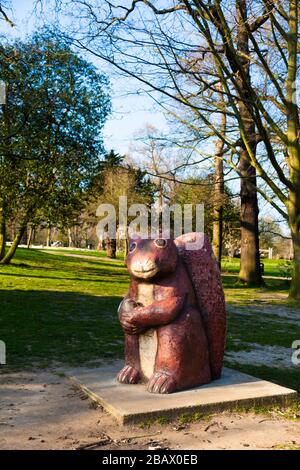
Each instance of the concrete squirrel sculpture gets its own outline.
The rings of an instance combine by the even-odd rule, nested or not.
[[[126,262],[131,278],[130,289],[118,308],[119,319],[125,335],[125,365],[118,375],[118,382],[129,384],[147,382],[147,391],[154,393],[169,393],[205,384],[220,377],[222,368],[226,331],[226,321],[225,304],[219,269],[213,255],[210,243],[206,235],[202,233],[191,233],[180,236],[174,240],[162,238],[152,239],[143,239],[139,238],[131,240]],[[202,249],[190,250],[186,249],[187,243],[201,242]]]

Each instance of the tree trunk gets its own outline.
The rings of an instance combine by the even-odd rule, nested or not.
[[[213,212],[213,234],[212,247],[220,269],[221,269],[223,236],[223,212],[224,190],[224,175],[223,152],[224,144],[222,140],[218,139],[215,145],[215,157],[214,161],[215,165],[214,197]],[[225,136],[226,128],[226,119],[224,98],[223,97],[221,83],[218,87],[221,107],[224,111],[221,117],[220,128],[220,133]]]
[[[129,241],[127,236],[124,240],[124,261],[127,258],[129,246]]]
[[[293,249],[294,255],[294,266],[290,290],[289,297],[296,300],[300,300],[300,230],[295,228],[292,232]]]
[[[0,195],[0,263],[5,256],[6,242],[6,230],[5,209],[5,204],[4,197]],[[9,100],[10,88],[7,83],[5,86],[5,99],[2,108],[3,115],[4,131],[8,137],[11,133],[11,121],[9,109]],[[8,148],[9,146],[9,138],[3,140],[5,144],[5,141]],[[3,190],[1,187],[1,192],[3,195]]]
[[[254,168],[250,165],[247,150],[242,148],[240,153],[241,197],[241,210],[240,214],[241,232],[241,241],[240,264],[239,281],[245,284],[255,286],[259,286],[263,284],[261,273],[260,264],[259,241],[258,212],[259,214],[256,187],[256,173]]]
[[[3,201],[2,203],[0,199],[0,261],[4,258],[5,254],[6,238],[6,224],[4,210],[4,206]]]
[[[112,259],[115,259],[116,257],[116,239],[106,239],[106,252],[108,257]]]
[[[219,266],[221,268],[222,253],[223,233],[223,208],[224,186],[223,163],[223,158],[216,155],[215,160],[215,173],[214,196],[213,223],[213,237],[212,244],[213,250]]]
[[[1,264],[9,264],[14,256],[17,248],[26,230],[27,224],[23,223],[18,230],[14,239],[11,246],[10,247],[5,256],[1,261]]]
[[[237,81],[240,91],[238,99],[238,105],[241,118],[240,129],[243,142],[240,148],[240,162],[239,166],[240,178],[241,211],[240,215],[241,229],[241,251],[239,281],[246,285],[259,286],[263,284],[260,266],[258,214],[259,214],[256,185],[256,170],[251,164],[251,156],[250,151],[254,156],[256,152],[256,132],[250,109],[251,103],[249,95],[242,78],[238,72]],[[237,20],[238,24],[237,33],[237,48],[240,54],[239,58],[250,85],[249,54],[249,35],[245,25],[247,21],[247,0],[237,0],[236,4]]]
[[[74,242],[73,241],[71,228],[68,228],[68,243],[69,247],[73,247],[74,246]]]
[[[48,227],[47,230],[46,245],[47,247],[51,247],[51,227]]]
[[[33,226],[30,226],[28,235],[27,240],[27,249],[29,249],[32,243],[33,236],[34,230]]]
[[[287,205],[293,245],[294,261],[294,268],[290,291],[290,297],[294,299],[300,300],[300,149],[299,136],[300,128],[297,102],[295,100],[298,58],[298,30],[299,26],[298,15],[299,2],[296,0],[290,0],[289,21],[288,61],[288,75],[286,85],[287,113],[287,118],[288,158],[290,174],[290,179],[293,185],[289,192],[289,199]]]

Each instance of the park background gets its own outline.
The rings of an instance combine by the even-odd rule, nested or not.
[[[6,363],[4,372],[59,367],[63,365],[95,365],[100,361],[123,357],[123,336],[116,311],[130,281],[123,261],[128,244],[121,240],[98,240],[96,209],[100,203],[112,203],[117,209],[119,196],[127,196],[130,203],[205,203],[205,228],[212,242],[221,270],[228,311],[228,332],[225,365],[300,391],[299,365],[292,364],[293,343],[299,336],[299,215],[294,228],[289,204],[299,207],[300,192],[299,109],[297,101],[289,102],[285,85],[291,70],[284,59],[296,56],[294,83],[298,80],[298,53],[280,28],[282,20],[285,30],[295,26],[292,20],[294,0],[277,3],[271,13],[263,10],[263,2],[246,2],[250,22],[257,20],[258,33],[248,31],[253,88],[266,108],[250,109],[260,115],[251,136],[264,130],[269,134],[258,143],[256,156],[249,159],[241,112],[234,107],[244,99],[235,97],[234,81],[226,76],[227,57],[217,76],[212,59],[202,50],[208,37],[201,36],[200,50],[194,51],[195,29],[183,29],[178,35],[188,31],[189,42],[178,50],[178,57],[186,62],[174,71],[178,81],[170,85],[169,68],[158,74],[156,52],[137,62],[152,32],[157,43],[159,31],[165,41],[177,41],[172,35],[182,18],[167,21],[162,33],[159,13],[157,29],[152,30],[154,10],[145,8],[142,24],[139,14],[124,29],[122,24],[111,35],[114,50],[102,50],[100,45],[107,47],[107,37],[91,42],[92,28],[84,38],[82,21],[91,26],[87,8],[75,24],[80,2],[1,1],[1,81],[4,85],[6,99],[1,108],[0,187],[0,310],[0,339],[6,343]],[[287,120],[289,104],[297,115],[298,137],[285,139],[292,119]],[[135,35],[141,50],[119,49],[118,34],[129,42]],[[246,202],[241,200],[240,183],[248,181],[248,193]],[[92,6],[99,15],[107,13],[101,1]],[[239,169],[241,152],[246,152],[247,169]],[[162,41],[161,49],[174,65],[170,50]],[[136,66],[145,84],[131,76]],[[279,34],[287,44],[282,50],[276,43]],[[225,78],[230,82],[230,92],[222,93]],[[176,2],[159,2],[161,8],[173,7]],[[235,26],[230,34],[234,42],[237,38]],[[250,219],[242,218],[251,205]],[[203,88],[208,82],[212,88],[208,94]],[[224,11],[230,19],[229,0]],[[149,79],[159,89],[152,91]],[[248,74],[248,60],[242,65]],[[222,88],[215,86],[216,75]],[[219,45],[225,40],[219,32]],[[291,154],[297,163],[291,167]],[[284,91],[281,97],[277,81]],[[164,94],[166,88],[174,98]],[[214,128],[207,126],[208,117]],[[236,13],[231,20],[239,21]],[[270,142],[273,150],[266,151]]]

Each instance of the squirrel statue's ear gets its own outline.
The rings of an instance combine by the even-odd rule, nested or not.
[[[151,238],[159,238],[167,240],[173,240],[174,238],[170,230],[171,229],[165,229],[161,231],[159,231],[159,233],[155,235],[155,237],[152,236]]]

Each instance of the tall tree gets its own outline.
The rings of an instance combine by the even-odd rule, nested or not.
[[[260,265],[259,242],[258,213],[259,213],[258,205],[257,192],[256,169],[252,166],[248,148],[250,148],[252,155],[256,155],[256,147],[257,145],[255,124],[252,118],[252,104],[249,98],[248,87],[251,87],[250,66],[250,52],[249,35],[247,26],[248,16],[247,0],[236,0],[236,18],[237,24],[236,47],[236,52],[241,62],[240,71],[235,65],[231,57],[231,53],[227,51],[227,60],[232,63],[232,69],[236,76],[236,80],[238,92],[237,99],[237,105],[240,117],[240,128],[243,135],[239,154],[240,158],[239,167],[241,194],[241,261],[239,277],[240,281],[244,282],[251,285],[262,285],[262,279]],[[222,24],[221,19],[217,13],[216,16],[221,23],[218,27],[226,42],[226,31]],[[244,75],[247,85],[243,82],[242,74]]]
[[[55,217],[70,216],[70,211],[75,210],[80,204],[83,191],[99,167],[104,151],[102,135],[102,129],[110,109],[107,78],[96,71],[95,67],[74,53],[68,41],[50,31],[45,30],[26,41],[19,41],[0,46],[0,64],[1,74],[6,84],[7,92],[6,104],[2,106],[0,125],[0,186],[2,223],[0,223],[2,263],[10,262],[29,222],[34,220]],[[11,246],[5,256],[3,245],[5,238],[5,221],[8,217],[17,219],[19,228]]]
[[[223,153],[224,149],[224,141],[218,137],[215,144],[215,153],[214,162],[215,166],[214,181],[214,190],[213,197],[214,201],[213,208],[213,228],[212,247],[219,266],[221,268],[223,237],[223,217],[224,209],[223,205],[224,199],[224,157]],[[226,134],[226,114],[224,108],[224,113],[221,114],[220,133],[225,136]],[[218,87],[219,91],[219,97],[222,107],[225,108],[224,98],[220,84]]]

